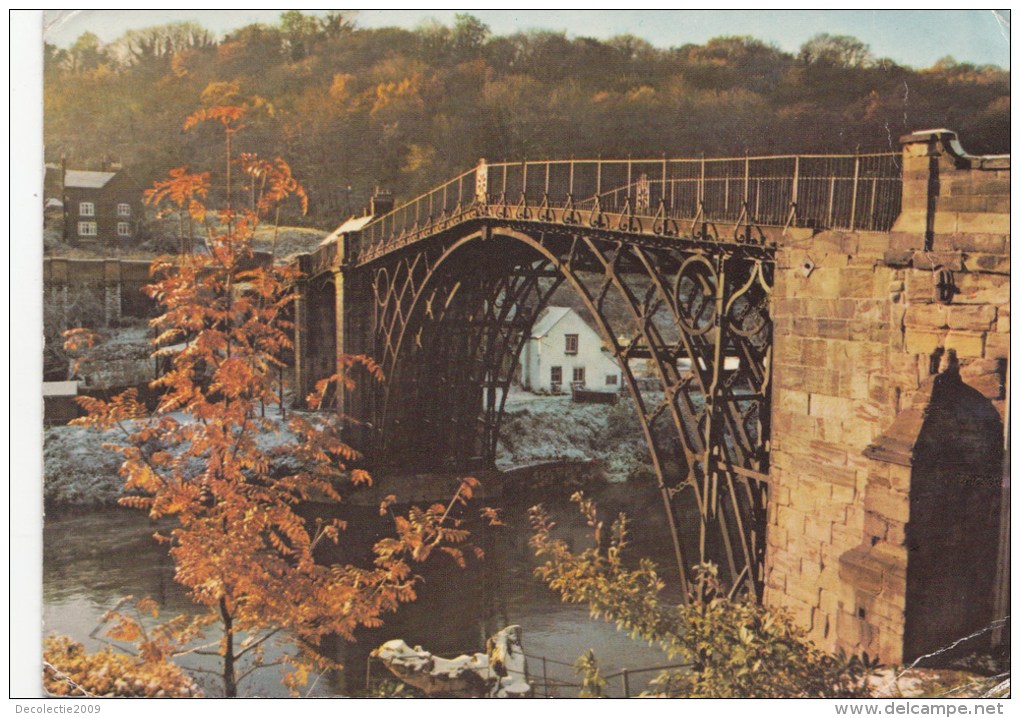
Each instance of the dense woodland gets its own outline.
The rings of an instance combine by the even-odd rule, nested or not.
[[[719,156],[758,153],[853,152],[896,148],[900,134],[933,126],[955,129],[971,153],[1009,151],[1009,72],[998,67],[961,64],[948,57],[927,69],[913,69],[873,56],[866,45],[851,37],[823,35],[811,39],[794,55],[749,37],[722,37],[664,50],[630,35],[605,41],[538,31],[496,37],[478,18],[461,14],[453,27],[430,23],[415,29],[362,29],[341,11],[319,18],[289,10],[276,25],[249,25],[219,39],[192,22],[134,30],[106,46],[88,32],[67,49],[45,45],[45,160],[96,169],[106,160],[121,161],[143,187],[183,162],[205,167],[216,148],[214,132],[182,132],[182,119],[197,103],[216,104],[238,96],[265,100],[259,112],[250,115],[243,149],[286,155],[311,196],[310,215],[299,221],[328,228],[365,205],[374,185],[386,186],[402,198],[488,159],[613,156]]]

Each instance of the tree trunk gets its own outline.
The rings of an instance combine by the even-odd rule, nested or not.
[[[232,617],[228,610],[225,598],[221,597],[219,607],[224,629],[223,677],[225,697],[237,697],[237,691],[234,648],[234,638],[232,622]]]

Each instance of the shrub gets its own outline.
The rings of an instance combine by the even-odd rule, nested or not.
[[[201,690],[181,668],[165,660],[145,660],[133,656],[115,653],[110,647],[95,653],[87,653],[83,645],[65,636],[51,636],[44,641],[44,689],[48,695],[72,697],[195,697],[203,695]]]
[[[562,540],[552,538],[553,524],[540,506],[530,510],[534,533],[530,542],[537,555],[549,558],[535,573],[567,602],[588,604],[593,617],[611,621],[634,638],[657,644],[673,659],[681,659],[686,667],[663,672],[652,684],[652,694],[673,697],[753,697],[760,698],[809,697],[840,698],[868,696],[867,679],[877,664],[868,657],[828,653],[816,647],[785,611],[769,608],[725,592],[719,583],[715,566],[699,565],[687,603],[672,605],[660,597],[664,584],[651,560],[642,560],[632,569],[622,560],[627,543],[627,519],[621,514],[609,529],[609,536],[604,540],[605,525],[597,519],[596,504],[577,493],[571,498],[578,503],[593,531],[594,546],[575,555]],[[592,656],[586,656],[586,665],[592,664]]]

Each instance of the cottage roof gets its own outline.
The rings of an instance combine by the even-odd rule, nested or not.
[[[371,214],[360,217],[353,217],[347,220],[320,242],[320,246],[334,243],[341,234],[350,233],[359,231],[374,218]]]
[[[98,189],[104,187],[112,178],[116,176],[116,172],[104,172],[73,170],[67,170],[64,179],[64,186],[68,187]]]
[[[42,383],[42,393],[43,397],[69,396],[75,396],[78,392],[78,381],[51,381]]]
[[[553,327],[569,313],[573,311],[568,307],[549,306],[539,317],[532,329],[531,338],[537,339],[546,336]]]

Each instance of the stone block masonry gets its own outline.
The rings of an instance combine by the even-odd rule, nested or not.
[[[69,259],[57,257],[45,257],[43,265],[43,278],[46,300],[52,304],[48,308],[60,311],[72,311],[81,301],[82,294],[93,295],[93,301],[99,305],[101,321],[107,326],[116,325],[128,317],[138,318],[150,315],[155,304],[141,289],[152,282],[149,273],[150,262],[145,260],[91,259]]]
[[[792,229],[780,240],[773,300],[774,346],[771,472],[765,601],[791,610],[823,647],[865,650],[890,665],[908,661],[989,624],[1001,608],[993,601],[1000,513],[1009,336],[1009,158],[966,156],[953,133],[939,130],[903,137],[903,209],[891,233],[825,231],[813,236]]]

